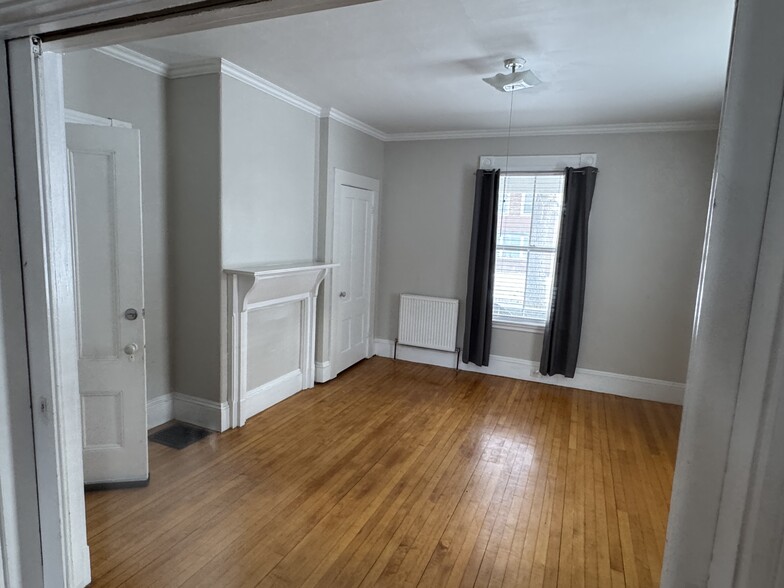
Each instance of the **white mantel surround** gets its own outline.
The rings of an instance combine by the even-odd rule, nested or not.
[[[319,286],[329,270],[337,265],[318,262],[229,267],[224,269],[228,279],[229,329],[229,358],[230,380],[228,399],[230,428],[239,427],[250,417],[297,392],[314,386],[315,364],[316,299]]]

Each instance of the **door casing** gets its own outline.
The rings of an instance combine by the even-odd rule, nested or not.
[[[375,266],[373,256],[375,248],[376,213],[377,192],[344,183],[336,183],[335,187],[334,210],[335,222],[333,239],[336,247],[337,261],[340,265],[334,270],[335,286],[340,291],[337,296],[332,296],[333,312],[333,353],[331,362],[334,367],[333,374],[346,369],[351,366],[339,364],[338,359],[341,355],[339,348],[339,341],[347,334],[341,331],[341,314],[345,309],[340,307],[348,303],[352,304],[356,294],[351,286],[341,285],[338,279],[347,269],[347,260],[340,253],[344,253],[340,244],[341,235],[349,228],[341,224],[345,205],[348,199],[343,196],[343,188],[354,190],[368,197],[370,210],[370,220],[366,217],[365,228],[369,234],[364,240],[369,247],[369,251],[365,251],[365,282],[362,287],[367,286],[365,293],[368,316],[364,331],[365,341],[362,358],[368,358],[372,356],[373,346],[372,320],[374,295],[373,280]],[[340,298],[346,293],[347,299]]]
[[[371,262],[371,300],[369,334],[369,356],[374,354],[376,293],[378,266],[378,224],[380,196],[380,182],[376,179],[335,168],[326,204],[327,212],[325,238],[326,260],[331,263],[340,263],[337,259],[336,221],[334,213],[339,185],[347,185],[374,192],[374,207],[372,249],[370,256]],[[329,273],[324,283],[325,311],[323,319],[322,356],[329,358],[327,362],[317,363],[316,382],[325,382],[337,376],[333,369],[336,354],[337,320],[337,306],[338,286],[334,277],[339,268]]]
[[[8,44],[11,86],[11,98],[24,287],[30,386],[32,400],[43,577],[45,586],[85,586],[90,580],[89,549],[87,545],[81,436],[82,428],[78,397],[77,341],[72,232],[68,180],[62,71],[62,56],[58,53],[41,52],[31,39],[22,38]]]

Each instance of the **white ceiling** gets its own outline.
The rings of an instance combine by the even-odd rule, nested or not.
[[[734,6],[733,0],[382,0],[374,3],[134,43],[129,47],[172,66],[199,58],[222,57],[322,107],[338,109],[386,133],[507,128],[510,98],[487,85],[480,78],[503,71],[502,59],[509,56],[523,56],[544,84],[515,94],[514,128],[718,119],[723,90]]]

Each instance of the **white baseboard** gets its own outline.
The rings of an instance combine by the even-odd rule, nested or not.
[[[683,405],[685,384],[621,374],[578,368],[574,378],[566,378],[562,376],[544,376],[540,374],[538,362],[495,355],[491,355],[489,366],[481,367],[471,364],[459,363],[460,370],[482,373],[550,384],[627,397]],[[398,345],[398,359],[450,368],[455,368],[455,357],[453,353]],[[374,346],[376,355],[392,358],[394,350],[394,342],[389,340],[375,339]]]
[[[326,361],[322,362],[315,362],[315,381],[319,383],[323,383],[328,381],[333,378],[330,361]]]
[[[219,432],[229,429],[229,408],[227,402],[220,403],[174,392],[173,397],[174,419]]]
[[[148,430],[174,419],[212,430],[221,432],[228,429],[229,413],[227,403],[220,403],[178,393],[160,395],[148,401],[147,406],[147,416]]]
[[[147,426],[148,430],[168,422],[174,418],[173,401],[173,397],[171,393],[158,396],[147,401]]]
[[[303,375],[300,369],[297,369],[248,392],[242,400],[241,413],[244,419],[249,418],[296,393],[303,389]]]

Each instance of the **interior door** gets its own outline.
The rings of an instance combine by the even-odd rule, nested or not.
[[[372,295],[373,232],[375,217],[375,202],[376,192],[337,182],[335,197],[335,239],[337,256],[335,260],[339,265],[335,271],[336,318],[337,322],[335,341],[337,348],[335,355],[335,374],[370,356],[370,338]]]
[[[143,283],[140,136],[136,129],[73,124],[67,124],[67,143],[74,233],[75,287],[78,322],[79,370],[85,484],[140,482],[148,479],[145,342]]]

